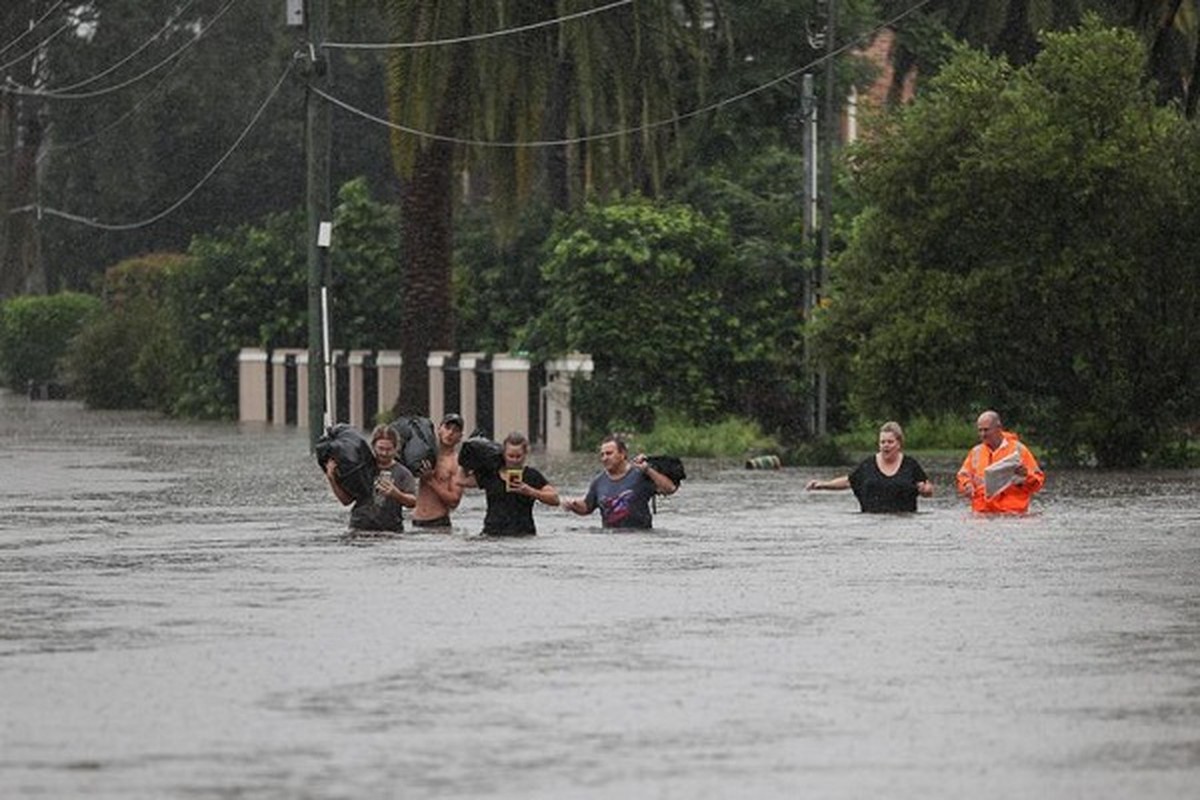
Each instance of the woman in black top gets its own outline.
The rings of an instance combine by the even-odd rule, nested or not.
[[[914,459],[903,454],[903,430],[897,422],[887,422],[879,430],[878,453],[859,464],[852,473],[828,481],[812,480],[807,485],[807,490],[837,490],[852,489],[860,504],[861,511],[869,513],[912,512],[917,511],[917,496],[930,497],[933,493],[933,486],[920,464]]]
[[[539,470],[525,465],[529,447],[528,439],[520,432],[509,433],[502,444],[504,464],[498,471],[486,470],[468,475],[463,484],[477,486],[486,492],[487,507],[482,534],[486,535],[507,536],[536,535],[533,513],[535,500],[554,507],[560,503],[556,490]]]

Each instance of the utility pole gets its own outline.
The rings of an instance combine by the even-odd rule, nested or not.
[[[288,23],[293,25],[297,14],[302,15],[307,49],[306,118],[305,132],[308,290],[308,421],[310,445],[315,446],[316,440],[332,420],[333,404],[330,395],[332,366],[329,362],[328,277],[328,254],[332,233],[330,181],[331,111],[313,89],[327,90],[329,81],[328,63],[322,47],[328,32],[329,0],[297,0],[287,0]]]
[[[805,252],[818,253],[818,247],[818,142],[819,138],[818,113],[814,88],[814,79],[811,73],[802,75],[801,103],[802,146],[804,162],[803,195],[803,229],[806,242],[812,245]],[[806,398],[806,429],[811,435],[817,431],[816,386],[814,359],[809,336],[805,336],[803,353],[805,374],[809,389]],[[812,321],[816,304],[816,271],[808,268],[804,273],[803,309],[806,324]]]
[[[825,95],[824,134],[821,150],[822,160],[820,202],[821,207],[820,252],[816,277],[817,305],[822,301],[830,255],[833,220],[832,207],[833,181],[832,173],[833,149],[838,130],[837,105],[835,101],[835,62],[836,0],[827,0],[827,20],[825,28]],[[819,438],[827,435],[827,404],[828,382],[827,370],[822,363],[817,370],[817,418],[816,433]]]
[[[824,50],[824,112],[818,114],[813,88],[813,75],[804,74],[802,86],[802,111],[804,118],[805,189],[804,226],[806,234],[811,240],[815,257],[813,267],[806,275],[804,304],[807,323],[813,320],[816,310],[821,304],[830,252],[832,221],[832,157],[837,128],[834,73],[835,31],[835,0],[817,0],[815,18],[806,24],[808,44],[813,51]],[[809,394],[806,408],[809,432],[818,438],[827,435],[827,403],[828,385],[827,370],[823,364],[816,364],[806,339],[805,360],[809,381]]]

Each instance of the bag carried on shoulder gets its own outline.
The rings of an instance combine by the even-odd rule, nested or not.
[[[438,452],[438,443],[434,425],[431,419],[421,416],[401,416],[389,425],[397,432],[400,442],[397,454],[397,458],[415,477],[436,463]]]
[[[315,444],[315,452],[318,465],[324,473],[328,461],[333,458],[337,464],[337,480],[344,490],[357,500],[372,498],[377,471],[375,458],[369,442],[355,427],[344,423],[339,423],[328,428]]]
[[[666,455],[653,455],[646,457],[646,461],[657,471],[668,477],[677,488],[687,476],[683,463],[678,457]]]

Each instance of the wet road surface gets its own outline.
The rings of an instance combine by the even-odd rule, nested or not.
[[[654,533],[601,533],[597,521],[538,506],[538,538],[482,540],[483,494],[468,494],[451,535],[346,536],[347,511],[335,502],[298,431],[179,422],[0,395],[0,796],[61,798],[668,797],[1196,798],[1200,783],[1200,474],[1055,472],[1027,518],[973,518],[950,493],[948,470],[932,469],[939,493],[914,516],[860,516],[851,493],[805,493],[804,482],[837,470],[744,471],[738,464],[691,462],[682,492],[661,502]],[[596,460],[533,458],[565,495],[582,494]]]

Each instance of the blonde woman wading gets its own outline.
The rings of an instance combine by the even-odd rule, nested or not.
[[[878,452],[858,465],[850,474],[829,480],[812,480],[806,485],[807,490],[839,490],[852,489],[859,502],[861,512],[872,513],[917,512],[917,496],[932,497],[933,487],[920,463],[903,453],[904,433],[899,423],[888,421],[879,429]]]

